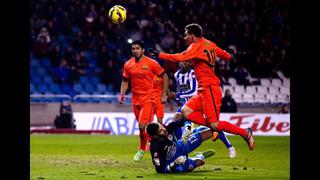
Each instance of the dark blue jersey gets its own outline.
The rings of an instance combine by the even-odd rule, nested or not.
[[[164,138],[162,138],[152,139],[150,143],[150,150],[152,158],[153,163],[158,173],[165,173],[166,171],[166,167],[167,161],[171,159],[176,153],[177,149],[177,140],[175,136],[174,131],[184,126],[185,120],[183,117],[182,119],[172,122],[166,126],[164,126],[168,132],[168,136]]]

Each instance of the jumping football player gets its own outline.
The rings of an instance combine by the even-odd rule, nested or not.
[[[174,119],[176,118],[180,118],[181,117],[177,117],[181,111],[181,109],[186,102],[192,97],[196,95],[197,88],[198,84],[194,73],[194,70],[191,68],[192,64],[190,61],[186,61],[178,63],[180,68],[174,75],[177,87],[177,93],[170,92],[170,98],[176,100],[180,106],[177,110]],[[224,144],[228,150],[230,158],[234,158],[236,156],[236,152],[234,147],[230,142],[223,131],[219,131],[221,132],[218,132],[218,137]],[[196,129],[192,129],[192,124],[188,121],[186,121],[183,132],[182,138],[184,139],[188,138],[189,134],[194,133],[198,130]],[[215,136],[213,136],[213,140],[215,141],[216,140]],[[202,130],[206,128],[204,128],[199,129]]]
[[[242,136],[247,143],[250,150],[253,150],[255,146],[251,128],[243,129],[226,121],[219,121],[221,101],[222,101],[222,92],[220,86],[220,81],[214,72],[215,62],[218,57],[227,61],[231,59],[231,55],[224,50],[220,48],[214,43],[206,39],[202,35],[202,27],[198,24],[190,24],[185,27],[185,35],[184,39],[189,46],[184,52],[175,54],[170,54],[157,51],[151,48],[149,50],[154,56],[165,61],[179,62],[191,60],[195,71],[195,75],[199,83],[197,93],[198,94],[194,96],[182,107],[181,112],[185,118],[197,124],[207,126],[213,131],[223,131]]]

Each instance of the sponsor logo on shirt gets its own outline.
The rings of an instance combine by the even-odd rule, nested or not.
[[[133,72],[132,77],[137,78],[145,78],[145,74],[143,73],[134,73]]]
[[[166,159],[167,160],[171,159],[175,154],[177,149],[176,143],[174,141],[172,145],[168,147]]]
[[[191,88],[187,85],[189,84],[182,84],[181,83],[180,88],[182,92],[186,92]]]

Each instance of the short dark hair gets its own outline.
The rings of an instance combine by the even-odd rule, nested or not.
[[[151,136],[157,135],[158,127],[159,129],[159,124],[157,123],[149,123],[146,128],[147,133]]]
[[[189,34],[193,34],[197,37],[202,37],[202,28],[199,24],[193,23],[192,24],[188,24],[185,28],[185,29]]]
[[[136,40],[132,42],[131,45],[131,46],[135,44],[138,45],[143,49],[144,49],[144,42],[141,40]]]

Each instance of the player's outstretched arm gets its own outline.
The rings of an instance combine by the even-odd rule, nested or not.
[[[197,49],[192,45],[190,45],[186,50],[180,53],[173,54],[169,54],[162,52],[157,51],[152,48],[149,48],[148,50],[153,56],[166,61],[177,62],[181,62],[186,61],[191,59],[196,55],[196,51]]]
[[[186,120],[184,117],[179,118],[181,119],[177,119],[177,120],[170,123],[169,124],[166,128],[169,133],[173,132],[174,131],[179,128],[183,127]]]
[[[217,55],[217,56],[226,61],[232,60],[230,59],[232,58],[231,54],[224,50],[218,47],[217,47],[215,51],[216,51]]]
[[[166,173],[173,172],[183,172],[183,168],[177,168],[179,165],[180,167],[180,165],[185,163],[187,159],[186,156],[180,156],[178,157],[172,162],[168,165],[167,166],[165,170]]]

